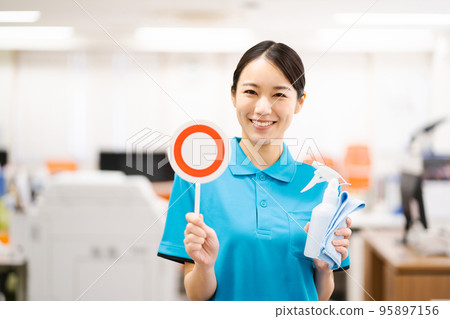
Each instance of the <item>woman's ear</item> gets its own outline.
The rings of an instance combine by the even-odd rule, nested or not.
[[[234,107],[236,108],[236,93],[232,88],[231,86],[231,96],[232,102]]]
[[[304,92],[302,97],[301,98],[297,103],[294,113],[295,114],[296,114],[302,109],[304,101],[306,97],[306,93]]]

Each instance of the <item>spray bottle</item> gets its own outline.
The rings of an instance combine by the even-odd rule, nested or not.
[[[339,179],[343,180],[344,184],[348,184],[339,173],[321,163],[314,161],[312,165],[316,170],[314,176],[304,189],[300,192],[302,193],[308,190],[318,183],[324,182],[328,182],[328,186],[324,193],[322,202],[313,209],[305,248],[304,255],[311,258],[316,258],[319,256],[321,243],[333,216],[337,210],[339,191]]]

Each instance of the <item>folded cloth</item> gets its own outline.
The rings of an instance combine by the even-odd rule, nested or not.
[[[339,236],[335,235],[335,231],[339,228],[346,228],[346,219],[348,215],[364,208],[366,204],[362,201],[357,199],[351,199],[347,192],[342,192],[339,197],[338,202],[338,207],[336,212],[331,220],[324,237],[321,243],[320,253],[318,259],[322,260],[328,263],[331,270],[334,270],[340,268],[342,255],[336,251],[335,246],[331,244],[333,240],[342,238],[345,236]]]

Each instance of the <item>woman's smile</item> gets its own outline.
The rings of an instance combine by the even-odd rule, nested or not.
[[[255,128],[259,130],[266,130],[272,127],[276,124],[276,121],[267,121],[255,119],[250,119],[250,121]]]

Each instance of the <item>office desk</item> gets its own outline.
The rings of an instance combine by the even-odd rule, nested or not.
[[[395,300],[420,300],[443,299],[450,299],[450,257],[439,256],[425,257],[418,254],[412,249],[401,244],[402,230],[366,230],[363,234],[365,249],[364,283],[365,289],[376,301]],[[366,293],[365,300],[372,300]]]

